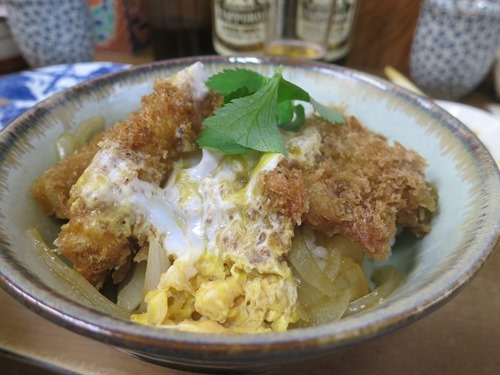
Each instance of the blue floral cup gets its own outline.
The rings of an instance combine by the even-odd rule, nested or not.
[[[91,61],[94,55],[94,46],[93,25],[88,5],[88,0],[3,0],[6,6],[8,22],[15,41],[24,58],[33,67],[38,67],[50,65]]]
[[[410,76],[417,86],[427,94],[436,98],[453,100],[461,98],[476,88],[483,80],[489,72],[495,59],[495,52],[500,43],[500,0],[424,0],[421,7],[419,18],[415,32],[411,50],[410,63]]]

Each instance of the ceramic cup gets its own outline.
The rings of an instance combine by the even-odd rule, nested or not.
[[[87,0],[5,0],[9,24],[15,41],[23,56],[31,67],[37,67],[58,64],[92,61],[94,53],[94,43],[92,22]]]
[[[489,72],[495,59],[495,53],[500,41],[500,0],[423,0],[412,45],[410,60],[410,77],[426,93],[437,98],[453,100],[463,97],[479,85]]]

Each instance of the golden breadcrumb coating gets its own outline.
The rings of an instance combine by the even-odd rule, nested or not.
[[[305,219],[314,229],[330,235],[341,234],[350,240],[360,243],[369,255],[380,260],[389,257],[391,242],[399,227],[405,227],[419,237],[429,232],[432,215],[437,206],[437,195],[432,186],[425,180],[424,170],[426,161],[414,151],[405,149],[402,145],[396,142],[391,147],[384,138],[361,126],[355,117],[348,117],[344,126],[333,126],[316,118],[310,120],[310,126],[320,127],[321,143],[313,163],[298,163],[297,167],[302,170],[309,198],[309,211]]]
[[[301,171],[296,169],[291,169],[284,163],[280,163],[277,168],[267,172],[263,175],[260,182],[263,194],[268,200],[268,208],[272,211],[291,218],[294,224],[300,224],[303,216],[308,211],[309,203],[307,193]]]
[[[71,155],[63,159],[42,174],[34,183],[31,188],[31,194],[39,203],[44,212],[49,215],[53,215],[61,219],[69,219],[69,210],[68,201],[70,194],[70,190],[87,167],[99,148],[97,144],[103,138],[104,132],[94,137],[89,143],[84,145]]]
[[[172,162],[183,152],[189,152],[196,148],[195,140],[201,128],[201,121],[213,112],[221,103],[221,98],[213,93],[209,93],[199,102],[194,103],[188,86],[176,86],[168,79],[160,79],[154,83],[154,92],[142,98],[142,108],[133,113],[110,129],[99,144],[100,150],[112,149],[122,152],[130,158],[137,158],[137,163],[142,166],[137,175],[141,180],[160,185],[165,182],[172,168]],[[85,179],[93,173],[87,169],[80,179],[72,188],[68,202],[70,209],[69,222],[63,226],[55,244],[60,251],[73,263],[73,268],[99,289],[102,285],[111,271],[114,282],[120,282],[126,272],[121,267],[129,268],[130,258],[136,250],[136,246],[143,247],[145,239],[138,239],[138,243],[132,243],[129,239],[133,236],[134,224],[127,213],[112,203],[107,205],[102,203],[90,208],[87,201],[80,199],[80,189]]]

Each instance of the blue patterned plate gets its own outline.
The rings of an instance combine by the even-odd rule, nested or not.
[[[88,63],[79,63],[58,65],[40,68],[35,70],[25,71],[0,78],[0,131],[10,121],[40,101],[60,91],[92,78],[127,68],[130,65],[107,62],[90,62]]]

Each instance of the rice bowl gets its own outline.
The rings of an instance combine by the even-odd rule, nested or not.
[[[370,311],[332,324],[261,336],[246,335],[227,337],[161,331],[112,318],[74,302],[69,291],[60,285],[33,254],[23,234],[28,227],[39,226],[41,230],[54,230],[53,222],[40,220],[41,212],[27,197],[27,188],[43,169],[54,163],[55,156],[46,145],[53,143],[62,130],[62,121],[69,121],[73,127],[92,113],[102,113],[111,124],[126,116],[130,110],[138,107],[138,98],[150,88],[152,78],[171,73],[195,61],[191,59],[172,61],[139,67],[84,84],[47,100],[15,121],[1,134],[3,144],[1,210],[3,216],[11,219],[2,221],[2,283],[10,293],[29,304],[38,301],[33,308],[43,316],[74,331],[114,345],[144,359],[165,365],[203,370],[214,369],[269,369],[293,358],[298,361],[329,352],[400,327],[428,313],[449,299],[482,267],[498,238],[499,175],[494,162],[481,144],[463,125],[430,102],[373,77],[346,69],[320,64],[289,63],[277,60],[202,58],[203,64],[212,72],[235,66],[251,67],[268,76],[276,65],[282,64],[288,79],[301,85],[317,97],[328,98],[331,103],[345,105],[347,112],[357,116],[366,126],[417,151],[428,160],[427,178],[436,185],[442,199],[429,236],[417,241],[407,238],[397,245],[389,262],[397,265],[404,275],[403,284],[381,305]]]

